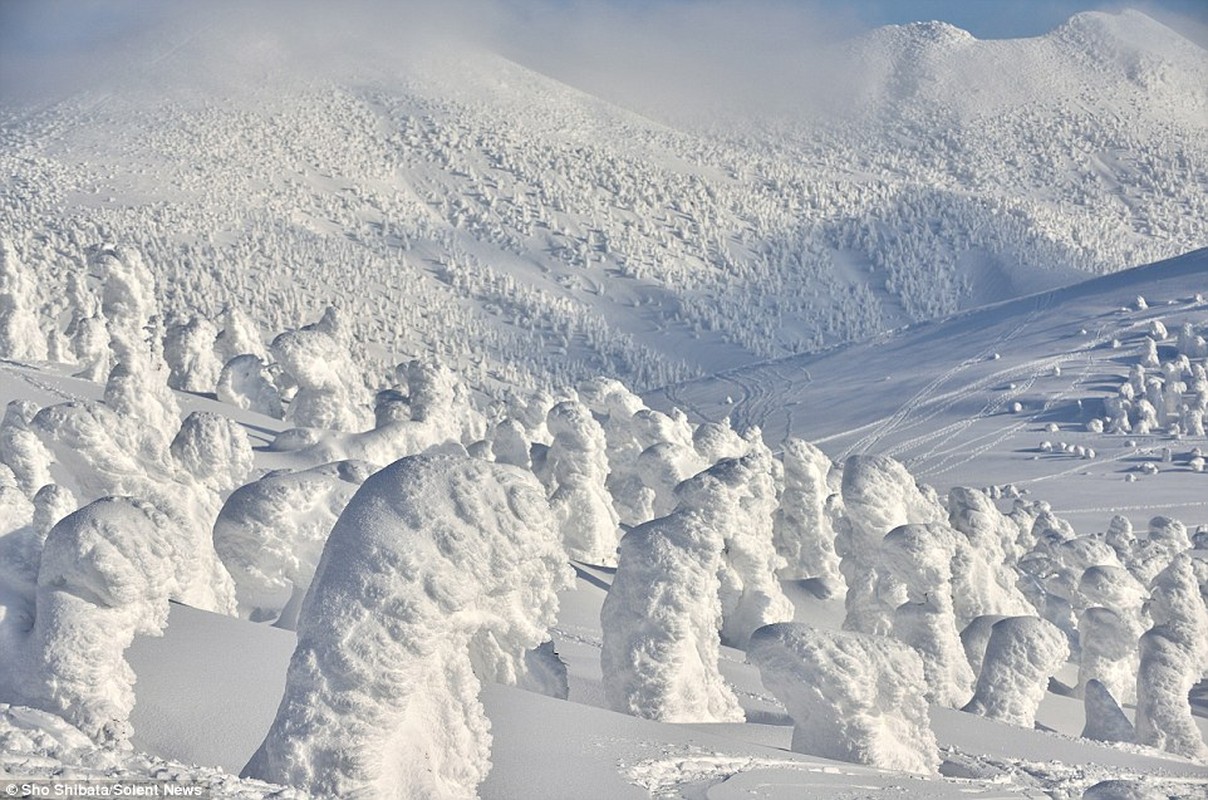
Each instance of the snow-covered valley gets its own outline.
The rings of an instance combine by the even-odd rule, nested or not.
[[[887,27],[829,45],[810,62],[828,67],[810,96],[747,114],[738,103],[653,105],[590,93],[485,47],[415,36],[401,49],[339,50],[307,28],[274,36],[252,8],[221,23],[151,27],[85,86],[0,102],[0,360],[0,791],[26,797],[59,783],[201,787],[213,797],[602,798],[1202,798],[1208,796],[1208,435],[1208,138],[1208,57],[1203,49],[1139,12],[1081,14],[1042,38],[981,41],[943,22]]]

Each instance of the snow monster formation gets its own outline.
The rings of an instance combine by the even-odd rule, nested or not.
[[[570,582],[564,554],[541,485],[522,470],[458,455],[425,455],[403,458],[366,480],[339,518],[328,539],[299,619],[298,638],[279,711],[262,745],[245,768],[244,775],[302,788],[318,797],[471,798],[490,767],[490,726],[478,697],[482,679],[515,684],[526,678],[527,652],[545,642],[557,611],[557,592]]]
[[[930,725],[922,660],[912,648],[890,639],[854,633],[819,630],[800,623],[780,623],[762,627],[752,635],[747,653],[749,660],[759,668],[762,682],[785,706],[795,723],[791,747],[793,751],[883,768],[928,775],[935,773],[940,763],[937,742]]]

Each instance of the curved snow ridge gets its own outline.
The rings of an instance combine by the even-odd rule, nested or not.
[[[689,748],[679,755],[643,760],[631,765],[620,765],[622,773],[629,782],[646,790],[653,800],[679,800],[691,796],[705,797],[708,787],[723,783],[738,774],[764,769],[784,769],[820,774],[854,776],[860,773],[830,765],[812,764],[798,760],[745,756],[737,756]]]

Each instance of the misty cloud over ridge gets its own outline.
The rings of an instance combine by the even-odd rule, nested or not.
[[[863,33],[868,23],[858,13],[877,6],[877,0],[836,8],[821,2],[707,0],[703,3],[674,0],[597,2],[549,0],[357,0],[335,4],[317,0],[183,3],[166,0],[0,2],[0,96],[40,104],[81,91],[169,90],[183,88],[222,95],[269,80],[372,80],[404,72],[435,54],[445,58],[490,51],[609,101],[657,118],[698,119],[768,113],[776,115],[841,108],[847,95],[857,91],[852,63],[843,63],[841,42]],[[944,4],[919,0],[921,10]]]

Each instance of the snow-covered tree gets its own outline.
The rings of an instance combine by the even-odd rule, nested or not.
[[[1150,587],[1151,597],[1147,607],[1155,625],[1139,638],[1140,658],[1137,676],[1136,734],[1138,742],[1193,758],[1208,759],[1208,749],[1191,713],[1188,696],[1191,689],[1208,669],[1208,612],[1192,560],[1186,553],[1180,553],[1154,579]]]
[[[460,456],[414,456],[398,461],[367,479],[332,529],[299,620],[298,639],[277,717],[243,774],[300,787],[316,795],[391,798],[472,798],[490,766],[490,726],[478,697],[482,682],[474,667],[488,668],[493,679],[516,683],[526,668],[525,653],[546,641],[557,610],[557,592],[569,583],[569,571],[541,485],[520,469]]]
[[[1028,616],[1005,617],[993,625],[972,699],[962,710],[1025,727],[1032,727],[1038,707],[1047,689],[1049,681],[1070,655],[1066,638],[1058,628],[1048,621]]]
[[[370,413],[368,393],[353,362],[345,330],[334,308],[329,308],[322,319],[317,323],[279,334],[270,345],[272,356],[298,388],[286,413],[286,419],[297,426],[347,431],[361,431],[369,426]]]
[[[898,595],[903,601],[893,612],[891,632],[893,637],[915,648],[922,656],[929,701],[956,708],[968,702],[975,677],[965,656],[957,626],[953,602],[952,564],[960,535],[945,523],[902,525],[887,534],[882,543],[879,576],[883,585],[877,593],[884,597]]]
[[[578,402],[568,400],[555,405],[549,412],[547,424],[553,438],[547,457],[547,469],[551,479],[552,489],[549,500],[565,547],[570,558],[590,563],[610,566],[616,563],[616,549],[620,532],[619,520],[606,487],[608,464],[604,431],[586,406]]]
[[[725,542],[720,579],[720,595],[723,615],[722,636],[723,643],[742,648],[753,631],[764,625],[793,619],[794,608],[780,586],[777,574],[785,563],[774,547],[773,517],[778,504],[776,464],[771,452],[761,441],[757,428],[750,435],[750,452],[742,458],[723,460],[706,471],[729,490],[729,497],[720,503],[715,496],[700,498],[693,494],[694,483],[688,482],[689,490],[681,493],[680,503],[690,508],[709,503]]]
[[[34,278],[21,262],[12,245],[6,238],[0,237],[0,358],[39,361],[47,359],[47,338],[38,325],[36,295]]]
[[[216,385],[216,395],[220,401],[236,407],[279,419],[283,418],[284,413],[281,395],[264,363],[255,354],[243,354],[232,358],[221,368]]]
[[[235,490],[226,500],[213,526],[214,548],[235,582],[240,615],[256,621],[275,619],[280,627],[295,628],[298,610],[314,576],[327,536],[349,500],[374,470],[368,462],[342,461],[295,472],[274,472]]]
[[[1132,703],[1135,698],[1137,659],[1137,641],[1147,625],[1141,608],[1148,592],[1125,568],[1114,565],[1096,565],[1086,569],[1079,580],[1077,592],[1079,609],[1078,626],[1080,649],[1078,687],[1079,692],[1092,679],[1098,680],[1121,704]]]
[[[219,331],[211,321],[199,316],[193,316],[188,322],[169,327],[165,335],[164,356],[170,371],[168,382],[171,387],[179,390],[198,393],[215,391],[223,365],[215,351],[215,344]]]
[[[268,356],[268,351],[263,342],[259,328],[246,312],[237,306],[228,305],[218,319],[218,324],[221,329],[215,339],[214,346],[222,363],[227,363],[232,359],[242,355],[252,355],[264,361]]]
[[[602,639],[601,666],[606,700],[613,710],[667,722],[711,722],[742,721],[743,711],[719,671],[721,610],[719,573],[725,541],[715,510],[733,504],[732,489],[709,470],[685,482],[678,491],[686,498],[677,511],[634,528],[621,541],[617,572],[601,610]]]
[[[930,775],[937,771],[940,761],[936,738],[930,726],[922,661],[914,649],[893,640],[853,633],[819,630],[800,623],[780,623],[761,628],[753,634],[747,651],[748,659],[759,669],[763,685],[782,702],[794,722],[792,751],[888,769]]]
[[[7,406],[0,424],[0,463],[7,465],[11,469],[18,484],[27,497],[31,498],[43,486],[52,482],[50,471],[53,457],[30,426],[39,409],[34,402],[26,400],[13,400]]]
[[[1014,567],[1020,555],[1017,530],[1014,524],[998,510],[985,492],[963,487],[953,487],[948,494],[948,519],[953,528],[963,535],[956,541],[952,565],[952,594],[957,627],[962,628],[975,618],[986,615],[1028,615],[1035,611],[1017,585],[1018,576]]]
[[[898,604],[894,598],[880,598],[876,595],[880,546],[885,535],[900,525],[946,521],[948,515],[932,492],[917,485],[903,465],[887,456],[857,456],[849,457],[843,469],[842,496],[845,517],[837,527],[835,549],[840,558],[840,567],[847,584],[845,628],[867,634],[888,635],[892,627],[892,615]]]
[[[833,465],[828,457],[810,442],[790,437],[783,445],[784,488],[774,522],[776,549],[787,562],[779,576],[788,579],[812,579],[817,581],[828,595],[837,593],[845,588],[834,543],[835,534],[832,516],[827,500],[831,495],[829,476]]]
[[[62,519],[49,533],[37,558],[36,589],[28,607],[33,619],[18,632],[3,624],[5,647],[0,654],[7,680],[0,679],[7,701],[37,707],[61,715],[100,743],[124,743],[130,736],[129,716],[134,704],[134,674],[123,654],[136,634],[158,634],[165,622],[175,579],[173,560],[177,555],[171,521],[148,504],[125,498],[104,498]]]

